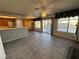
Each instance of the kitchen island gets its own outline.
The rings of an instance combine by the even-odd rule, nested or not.
[[[28,37],[28,32],[26,28],[0,28],[0,34],[2,38],[2,42],[4,43],[14,40],[24,37]]]

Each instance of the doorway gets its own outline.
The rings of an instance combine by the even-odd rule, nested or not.
[[[47,20],[43,20],[43,32],[45,32],[51,34],[51,19],[45,19]]]

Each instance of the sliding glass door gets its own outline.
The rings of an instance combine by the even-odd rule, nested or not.
[[[51,33],[51,19],[45,19],[47,20],[43,20],[43,32],[50,33]]]
[[[35,28],[36,28],[40,29],[41,27],[41,22],[39,21],[35,21]]]

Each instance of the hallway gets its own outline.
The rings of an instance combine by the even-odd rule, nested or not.
[[[66,59],[68,52],[68,51],[70,47],[71,46],[75,46],[75,43],[72,41],[61,38],[54,37],[50,35],[45,33],[35,32],[29,32],[29,37],[25,37],[14,41],[9,42],[4,44],[5,51],[7,56],[7,59]]]

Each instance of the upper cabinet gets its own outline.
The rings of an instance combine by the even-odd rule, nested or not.
[[[11,19],[5,18],[0,18],[0,27],[15,27],[15,19]]]

